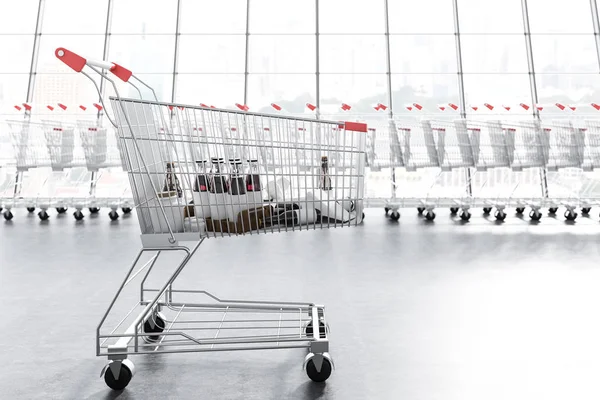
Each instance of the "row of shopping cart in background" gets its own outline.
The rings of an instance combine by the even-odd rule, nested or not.
[[[117,220],[119,207],[125,214],[131,212],[132,206],[131,194],[128,181],[119,152],[117,142],[113,131],[99,125],[97,121],[79,120],[74,123],[44,120],[37,122],[26,119],[0,122],[0,210],[7,221],[13,218],[12,208],[26,208],[30,213],[39,208],[38,216],[42,221],[49,218],[48,210],[54,208],[60,214],[65,213],[69,207],[75,209],[73,214],[76,220],[84,219],[83,209],[88,209],[90,213],[95,214],[103,207],[108,207],[110,220]]]
[[[543,208],[548,208],[549,214],[556,214],[559,207],[564,207],[566,220],[576,220],[579,207],[584,215],[590,213],[591,207],[600,203],[600,121],[569,120],[565,121],[482,121],[462,119],[453,121],[415,120],[396,119],[388,122],[387,126],[370,125],[367,141],[367,164],[372,174],[367,179],[367,197],[370,206],[384,206],[387,215],[396,221],[400,216],[398,208],[414,207],[429,220],[434,220],[436,208],[445,207],[466,222],[471,218],[470,208],[479,207],[488,215],[495,207],[495,218],[503,221],[506,217],[506,207],[514,207],[519,215],[529,206],[531,220],[540,220]]]

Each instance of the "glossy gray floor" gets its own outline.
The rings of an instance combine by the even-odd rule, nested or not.
[[[294,350],[134,357],[138,372],[126,391],[112,393],[98,376],[106,360],[94,357],[94,328],[139,245],[136,220],[134,216],[111,223],[103,209],[101,215],[76,224],[70,214],[41,223],[36,216],[17,211],[13,223],[0,222],[0,300],[3,307],[0,343],[0,399],[357,399],[600,399],[600,247],[598,243],[600,228],[597,208],[592,219],[579,219],[573,226],[546,216],[537,226],[512,215],[500,226],[476,213],[468,225],[452,220],[446,211],[440,210],[434,224],[427,223],[412,210],[404,210],[399,224],[385,219],[381,210],[368,210],[365,224],[358,228],[207,241],[181,278],[224,297],[315,301],[326,304],[331,327],[332,352],[338,368],[326,384],[311,383],[300,368],[305,352]]]

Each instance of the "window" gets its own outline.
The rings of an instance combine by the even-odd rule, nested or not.
[[[118,0],[113,2],[113,7],[111,33],[116,34],[144,34],[148,35],[157,34],[165,34],[169,33],[174,34],[176,30],[177,8],[177,0]]]
[[[249,29],[252,34],[272,34],[276,33],[285,34],[315,34],[316,30],[315,1],[297,0],[250,0],[250,18]]]
[[[180,32],[183,34],[245,34],[246,28],[246,16],[247,0],[227,0],[209,1],[187,0],[181,0],[180,7]]]
[[[179,48],[178,73],[243,73],[245,69],[245,37],[236,35],[180,35]]]
[[[458,4],[459,26],[461,34],[496,34],[501,33],[518,34],[522,36],[524,34],[523,17],[522,9],[520,0],[483,1],[477,0],[458,0]]]
[[[383,34],[385,31],[385,13],[383,0],[372,0],[368,1],[360,0],[327,0],[319,2],[319,31],[323,34],[337,33],[354,34]]]
[[[451,34],[455,33],[452,0],[446,0],[408,1],[388,0],[388,10],[390,33],[409,34]]]
[[[270,106],[273,102],[282,107],[282,112],[287,112],[295,114],[300,114],[307,112],[306,103],[315,104],[316,92],[316,78],[315,74],[250,74],[248,78],[248,104],[252,110],[259,111],[274,112],[274,109]]]
[[[320,72],[325,73],[385,73],[387,69],[386,62],[385,36],[381,35],[324,35],[320,37]]]
[[[249,72],[254,73],[307,73],[316,71],[316,43],[315,36],[311,35],[254,35],[250,37],[249,46]]]

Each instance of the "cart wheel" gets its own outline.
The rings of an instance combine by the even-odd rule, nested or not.
[[[332,370],[331,364],[327,358],[323,358],[320,372],[318,372],[314,363],[314,360],[311,358],[306,365],[306,372],[308,376],[312,381],[317,382],[323,382],[327,380],[331,374]]]
[[[143,330],[144,333],[160,333],[164,331],[166,325],[164,319],[159,315],[155,315],[153,319],[154,322],[154,326],[151,326],[151,322],[148,320],[144,323]],[[150,336],[144,336],[144,339],[149,342],[156,342],[160,340],[160,335],[152,335]]]
[[[94,207],[90,207],[89,209],[90,213],[95,214],[97,214],[100,210],[100,208]]]
[[[420,215],[422,215],[425,210],[425,208],[423,207],[418,207],[417,210]]]
[[[492,209],[491,207],[484,207],[483,210],[484,214],[489,215],[491,213]]]
[[[66,207],[59,207],[55,209],[57,210],[56,211],[60,214],[66,213],[67,209]]]
[[[524,213],[525,209],[524,207],[517,207],[516,209],[516,213],[521,215],[522,214]]]
[[[79,210],[76,210],[73,214],[74,218],[78,221],[82,220],[84,217],[83,213]]]
[[[552,207],[548,209],[549,214],[553,215],[557,213],[558,209],[557,207]]]
[[[119,214],[116,211],[112,210],[111,210],[108,215],[109,215],[110,219],[113,221],[117,220],[119,218]]]
[[[436,215],[433,211],[428,211],[425,216],[426,220],[429,221],[433,221],[435,219]]]
[[[542,216],[542,214],[538,211],[536,211],[532,210],[529,215],[531,220],[534,221],[540,221]]]
[[[44,210],[43,210],[38,213],[38,217],[43,221],[45,221],[49,219],[49,217],[48,213]]]
[[[577,213],[573,211],[569,211],[567,210],[564,215],[567,220],[570,221],[575,221],[578,215]]]
[[[387,217],[388,212],[389,214],[390,208],[386,207],[385,207],[384,210]]]
[[[496,220],[499,221],[504,221],[506,218],[506,213],[502,211],[497,211],[495,215]]]
[[[0,208],[0,212],[2,212],[3,208],[1,206]]]
[[[471,213],[468,211],[463,211],[462,213],[461,211],[460,217],[462,221],[469,221],[471,217]]]
[[[365,215],[363,211],[362,213],[362,220],[366,219],[365,218]]]
[[[120,370],[118,375],[118,379],[115,378],[110,367],[110,363],[106,368],[104,375],[104,379],[107,386],[114,390],[121,390],[125,389],[131,380],[133,376],[133,371],[134,367],[132,362],[128,360],[123,360],[120,366]]]
[[[305,328],[305,333],[307,337],[313,337],[314,333],[313,332],[313,322],[309,321]],[[326,331],[327,329],[323,321],[319,321],[319,325],[320,329],[319,330],[320,334],[320,338],[325,338],[326,336]]]
[[[123,207],[122,210],[124,214],[128,214],[133,210],[129,207]]]
[[[398,221],[400,218],[400,213],[397,211],[393,211],[390,215],[390,219],[394,221]]]
[[[451,207],[450,210],[451,214],[454,215],[458,213],[459,209],[458,207]]]
[[[3,215],[6,221],[8,221],[12,220],[13,216],[12,212],[9,210],[5,210],[7,211],[4,211]]]
[[[586,215],[590,215],[589,214],[591,210],[591,207],[585,207],[581,209],[582,214]]]
[[[35,211],[35,207],[27,207],[27,211],[30,213],[34,212]]]

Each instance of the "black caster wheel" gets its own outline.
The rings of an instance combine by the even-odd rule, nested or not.
[[[386,216],[387,216],[390,210],[390,208],[386,207],[384,209]]]
[[[30,213],[33,213],[35,211],[35,207],[27,207],[27,211]]]
[[[433,211],[430,211],[426,213],[425,217],[427,221],[433,221],[435,219],[436,215]]]
[[[132,209],[129,207],[123,207],[122,210],[124,214],[128,214],[131,213]]]
[[[143,333],[160,333],[164,331],[166,325],[164,320],[161,316],[155,315],[154,317],[150,317],[154,323],[153,327],[150,320],[146,320],[143,327]],[[151,335],[146,337],[145,335],[144,340],[151,343],[156,342],[160,340],[160,335]]]
[[[400,213],[397,211],[393,211],[390,215],[390,219],[394,221],[398,221],[400,218]]]
[[[490,207],[484,207],[483,210],[484,214],[488,215],[492,212],[492,208]]]
[[[95,214],[97,214],[100,210],[100,208],[94,207],[90,207],[89,209],[90,213]]]
[[[9,210],[5,210],[3,214],[5,220],[8,221],[12,220],[13,219],[13,215],[11,211]]]
[[[425,208],[423,207],[418,207],[417,210],[420,216],[421,215],[422,215],[425,210]]]
[[[45,221],[49,219],[49,217],[48,213],[44,210],[43,210],[38,213],[38,218],[39,216],[40,220]]]
[[[470,212],[466,211],[463,211],[460,215],[461,220],[466,222],[470,220],[471,216]]]
[[[366,219],[365,218],[365,215],[363,211],[362,216],[362,220]]]
[[[313,327],[313,322],[311,321],[306,325],[305,329],[305,333],[307,337],[312,337],[314,336]],[[325,322],[319,321],[319,326],[320,338],[326,338],[326,329],[327,329],[324,323]]]
[[[450,210],[451,214],[454,215],[458,213],[459,209],[460,208],[455,207],[451,207]]]
[[[521,215],[522,214],[524,213],[525,209],[524,207],[520,207],[516,208],[516,213]]]
[[[552,207],[548,209],[549,214],[554,215],[557,213],[558,209],[557,207]]]
[[[497,211],[495,215],[496,220],[499,221],[504,221],[506,218],[506,213],[499,211]]]
[[[108,215],[109,215],[109,216],[112,221],[116,221],[119,217],[119,215],[116,211],[112,210],[114,211],[110,211]]]
[[[57,210],[56,211],[60,214],[62,214],[66,212],[67,210],[67,208],[63,207],[59,207],[55,209]]]
[[[542,216],[542,214],[538,211],[534,211],[532,210],[529,215],[531,220],[534,221],[540,221]]]
[[[591,207],[584,207],[581,209],[581,213],[585,215],[589,215],[590,211],[591,211]]]
[[[118,390],[119,391],[125,389],[130,382],[133,376],[133,364],[128,360],[124,360],[120,366],[120,370],[118,375],[118,379],[114,377],[112,370],[110,368],[110,364],[106,368],[104,375],[104,379],[107,386],[114,390]]]
[[[73,213],[74,218],[78,221],[82,220],[84,217],[83,213],[79,210],[78,210]]]
[[[0,208],[0,212],[2,212],[3,208],[1,206]]]
[[[308,376],[312,381],[317,382],[323,382],[327,380],[331,374],[332,370],[332,366],[328,359],[324,358],[322,362],[321,369],[319,372],[314,364],[314,360],[312,359],[309,360],[306,365],[306,372]]]
[[[566,220],[569,221],[575,221],[578,215],[576,212],[572,211],[566,211],[564,215]]]

